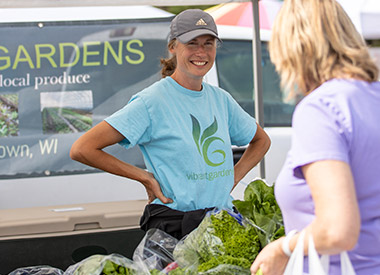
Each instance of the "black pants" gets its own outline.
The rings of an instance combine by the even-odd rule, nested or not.
[[[179,240],[185,236],[198,227],[198,226],[205,216],[207,212],[215,208],[209,208],[185,212],[172,209],[166,206],[157,204],[148,204],[145,208],[144,212],[140,220],[140,226],[142,230],[146,231],[152,228],[156,228],[161,230],[171,235]]]

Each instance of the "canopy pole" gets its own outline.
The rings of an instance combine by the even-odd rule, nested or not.
[[[253,80],[254,92],[253,90],[254,98],[255,114],[255,118],[258,124],[264,129],[264,121],[263,98],[262,80],[261,51],[260,26],[259,25],[259,9],[258,0],[251,0],[252,4],[253,20],[253,29],[252,45],[253,67]],[[261,162],[257,165],[258,169],[258,175],[260,178],[265,179],[265,158],[263,158]]]

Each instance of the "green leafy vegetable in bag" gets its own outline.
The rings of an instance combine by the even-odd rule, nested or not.
[[[246,188],[244,194],[244,201],[238,200],[234,200],[233,203],[236,208],[239,212],[244,217],[252,224],[256,227],[256,231],[259,237],[262,248],[270,242],[279,238],[285,235],[282,214],[280,209],[276,201],[274,193],[274,186],[269,187],[264,181],[259,179],[250,183]]]
[[[228,275],[237,274],[250,274],[250,266],[262,248],[270,242],[284,236],[284,231],[282,214],[274,196],[274,188],[268,186],[261,180],[255,180],[248,185],[245,191],[243,201],[238,200],[234,200],[233,203],[241,216],[228,210],[224,210],[209,213],[202,221],[198,228],[193,231],[184,239],[178,242],[173,253],[174,258],[179,267],[167,273],[170,275],[182,274],[187,275],[199,274],[206,275],[217,274],[219,275],[224,274]]]
[[[198,228],[194,231],[190,233],[183,243],[178,243],[174,252],[174,256],[180,266],[187,267],[191,266],[199,272],[205,272],[221,265],[229,266],[238,266],[248,274],[250,266],[261,248],[259,240],[254,227],[248,224],[247,226],[240,225],[237,220],[230,215],[227,211],[223,210],[222,211],[206,216]]]

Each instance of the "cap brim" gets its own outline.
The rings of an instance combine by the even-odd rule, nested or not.
[[[197,29],[183,34],[178,36],[177,38],[179,41],[180,42],[184,44],[199,36],[204,35],[211,35],[218,39],[221,42],[220,38],[212,31],[207,29]]]

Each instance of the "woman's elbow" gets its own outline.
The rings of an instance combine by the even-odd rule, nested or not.
[[[265,131],[262,131],[262,135],[261,133],[259,140],[260,144],[260,149],[261,147],[263,152],[265,155],[268,151],[271,145],[271,140],[269,136],[267,135]]]
[[[76,161],[83,162],[84,157],[83,154],[83,146],[80,146],[76,141],[72,146],[69,154],[71,159]]]
[[[349,251],[353,249],[356,245],[358,241],[360,233],[360,224],[359,226],[355,226],[348,228],[345,229],[347,230],[328,230],[327,234],[326,243],[328,243],[328,246],[333,247],[338,250],[341,251]]]

